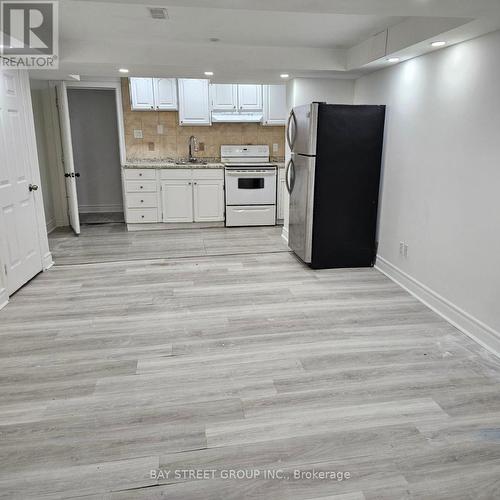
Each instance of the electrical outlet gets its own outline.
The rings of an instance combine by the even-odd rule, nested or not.
[[[198,145],[198,151],[202,152],[205,151],[205,143],[203,142],[199,142]]]
[[[157,134],[159,135],[163,135],[164,133],[164,125],[162,124],[157,124]]]
[[[399,246],[399,252],[400,256],[403,256],[404,252],[404,246],[405,246],[404,242],[400,241]]]
[[[143,133],[142,129],[134,129],[133,132],[134,138],[137,139],[143,139]]]
[[[155,143],[153,142],[148,142],[148,150],[150,151],[154,151],[155,149]]]
[[[272,148],[273,153],[276,154],[279,152],[279,147],[278,143],[273,143]]]
[[[407,258],[408,256],[408,244],[405,243],[404,246],[404,257]]]

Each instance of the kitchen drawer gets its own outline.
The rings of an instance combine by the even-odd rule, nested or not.
[[[163,180],[181,180],[186,179],[190,180],[192,177],[192,173],[191,169],[176,169],[161,169],[160,174],[160,178]]]
[[[157,208],[146,208],[142,209],[127,209],[127,223],[131,224],[132,223],[158,223],[158,212]]]
[[[142,193],[126,193],[126,202],[127,208],[157,208],[158,204],[157,193],[151,193],[146,192]]]
[[[137,181],[133,180],[131,181],[126,181],[126,192],[148,192],[152,193],[153,192],[157,192],[158,185],[156,181],[147,181],[149,180],[143,181]]]
[[[226,226],[253,226],[276,225],[276,206],[274,205],[262,206],[226,206]]]
[[[130,180],[156,180],[156,169],[124,169],[124,173],[125,179]]]
[[[222,180],[224,177],[224,168],[218,168],[216,169],[193,169],[193,179],[196,180],[212,179]]]

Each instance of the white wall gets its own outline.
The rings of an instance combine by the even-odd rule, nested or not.
[[[296,106],[307,104],[314,102],[326,102],[330,104],[352,104],[354,96],[354,80],[342,79],[344,80],[319,78],[296,78],[288,82],[287,87],[287,103],[289,110]],[[289,197],[287,192],[285,195],[284,207],[285,206],[283,234],[284,239],[288,240],[289,206]],[[285,161],[288,162],[290,155],[289,147],[285,144]]]
[[[330,104],[352,104],[354,96],[354,80],[345,80],[314,78],[295,78],[290,83],[290,101],[291,107],[310,103],[314,101],[322,102],[326,102]]]
[[[489,35],[418,58],[361,78],[355,82],[355,104],[388,104],[379,228],[379,261],[390,272],[444,313],[459,325],[484,343],[495,344],[494,335],[500,335],[500,263],[500,158],[500,31]],[[406,241],[410,250],[406,259],[399,255],[399,241]]]

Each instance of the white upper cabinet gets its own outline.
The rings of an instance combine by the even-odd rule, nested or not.
[[[130,84],[131,106],[132,110],[154,110],[155,108],[154,96],[153,79],[151,78],[130,78]]]
[[[175,78],[130,78],[130,83],[131,105],[132,110],[177,110],[177,91]]]
[[[276,125],[285,125],[288,114],[286,99],[286,85],[264,85],[263,88],[264,99],[263,118],[263,125],[271,126]]]
[[[179,119],[180,125],[211,125],[210,114],[209,91],[209,80],[203,79],[178,79],[179,93]]]
[[[177,87],[175,78],[153,78],[154,87],[155,107],[160,110],[177,110]]]
[[[246,84],[239,84],[238,87],[238,102],[239,110],[244,111],[262,110],[262,85]]]
[[[210,86],[211,92],[212,110],[217,111],[236,111],[238,106],[238,85],[234,84],[213,84]]]

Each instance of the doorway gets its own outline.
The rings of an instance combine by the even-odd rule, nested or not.
[[[114,222],[124,222],[121,180],[121,170],[115,90],[110,89],[67,88],[67,94],[76,185],[79,217],[82,224]]]

